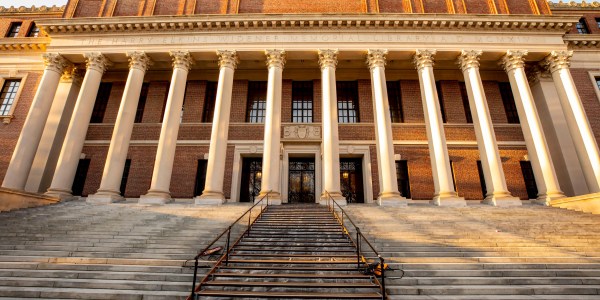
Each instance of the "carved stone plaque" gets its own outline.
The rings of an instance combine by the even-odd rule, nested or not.
[[[321,140],[321,130],[320,126],[310,125],[287,125],[289,126],[284,126],[284,130],[283,139],[286,140]]]

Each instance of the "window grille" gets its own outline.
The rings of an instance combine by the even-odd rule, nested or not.
[[[499,85],[502,100],[505,110],[507,118],[508,123],[517,124],[519,123],[519,118],[517,109],[515,104],[515,100],[511,90],[510,83],[505,82],[501,82]]]
[[[11,25],[9,31],[6,36],[7,37],[17,37],[22,25],[22,23],[20,22],[13,22],[15,23],[11,23]]]
[[[267,82],[262,81],[260,82],[249,82],[248,90],[247,113],[246,118],[246,122],[253,123],[264,123],[266,114],[266,100]]]
[[[313,81],[294,81],[292,84],[292,123],[313,123]]]
[[[402,105],[402,99],[400,83],[399,81],[388,81],[386,85],[387,87],[388,99],[391,118],[392,123],[403,123],[404,119]]]
[[[468,97],[468,93],[466,88],[466,84],[464,82],[460,82],[459,85],[460,85],[460,89],[462,100],[463,105],[465,113],[466,121],[468,123],[473,123],[472,114],[471,115],[470,105]]]
[[[359,123],[358,106],[358,85],[356,81],[337,81],[337,93],[338,115],[338,123]]]
[[[1,106],[0,107],[0,115],[4,116],[9,115],[16,96],[18,90],[20,85],[20,80],[16,80],[5,80],[0,95]]]
[[[586,22],[585,18],[581,18],[576,24],[576,28],[579,34],[589,34],[590,32]]]
[[[38,37],[40,32],[40,28],[34,23],[35,24],[32,24],[30,31],[28,33],[27,37]]]
[[[206,83],[205,101],[203,111],[202,122],[208,123],[212,123],[214,115],[214,111],[215,107],[217,90],[217,82],[210,82],[210,81]]]

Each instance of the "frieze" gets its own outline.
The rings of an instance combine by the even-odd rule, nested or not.
[[[321,130],[320,126],[308,125],[284,125],[283,136],[283,140],[321,140]]]

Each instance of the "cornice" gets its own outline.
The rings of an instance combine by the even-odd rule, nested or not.
[[[564,36],[564,41],[568,44],[569,48],[600,48],[600,34],[568,34]]]
[[[22,6],[16,7],[12,6],[8,7],[0,6],[0,14],[46,14],[63,13],[65,9],[65,6],[58,6],[54,5],[50,7],[46,6],[35,7],[37,6],[26,7]]]
[[[50,44],[50,38],[43,37],[35,38],[28,37],[26,38],[0,38],[0,51],[45,51],[48,44]]]
[[[404,29],[421,30],[425,29],[436,30],[470,30],[547,31],[568,32],[580,18],[576,16],[562,15],[457,15],[435,14],[359,14],[353,15],[319,14],[278,15],[249,14],[247,15],[209,15],[175,16],[129,17],[60,19],[48,19],[36,21],[38,25],[49,35],[78,34],[158,32],[171,31],[183,32],[245,30],[303,30],[316,29],[334,30],[347,29],[351,30],[386,29],[393,30]]]

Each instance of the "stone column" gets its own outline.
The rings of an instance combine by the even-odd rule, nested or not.
[[[458,62],[463,73],[467,90],[470,108],[476,135],[478,147],[484,175],[487,193],[483,203],[495,206],[518,206],[522,204],[518,197],[513,197],[508,190],[492,122],[479,70],[479,58],[482,53],[482,50],[463,50],[461,54],[458,58]]]
[[[591,128],[586,114],[581,102],[579,94],[569,70],[569,61],[573,54],[573,51],[552,51],[543,62],[552,75],[567,122],[568,128],[574,143],[578,158],[581,165],[588,188],[591,193],[596,193],[600,192],[600,155],[597,142]]]
[[[112,137],[108,152],[100,186],[96,194],[88,196],[87,202],[96,203],[110,203],[125,200],[120,193],[120,187],[135,119],[136,113],[145,73],[151,62],[148,56],[143,52],[132,52],[126,54],[129,58],[129,73],[123,94],[114,128]]]
[[[524,57],[528,52],[524,50],[509,50],[501,59],[501,63],[506,71],[509,78],[526,144],[529,156],[538,188],[538,196],[536,203],[544,205],[548,205],[551,200],[565,197],[560,188],[556,174],[550,155],[546,140],[542,130],[541,125],[534,101],[524,69]]]
[[[326,190],[340,205],[346,205],[346,200],[341,193],[339,149],[339,144],[337,104],[336,84],[335,69],[336,71],[338,50],[336,49],[322,49],[318,51],[322,79],[322,125],[323,137],[322,148],[323,170],[323,193],[321,196],[321,203],[328,198],[325,193]]]
[[[172,51],[170,54],[173,60],[173,73],[169,90],[157,151],[151,184],[150,189],[147,194],[140,197],[139,203],[152,204],[163,204],[172,201],[169,190],[179,128],[188,72],[193,62],[189,52],[185,51]]]
[[[456,193],[453,181],[453,176],[450,165],[446,141],[443,124],[433,71],[433,58],[437,50],[429,49],[420,50],[416,51],[414,58],[414,63],[418,71],[427,134],[429,142],[429,148],[435,192],[434,196],[431,203],[440,206],[466,206],[466,201]]]
[[[380,193],[378,197],[378,204],[384,206],[407,206],[406,198],[401,196],[398,190],[393,140],[389,104],[387,92],[385,72],[386,58],[389,50],[383,49],[369,49],[367,53],[367,64],[370,70],[375,118],[376,142],[378,166],[380,173],[379,179]]]
[[[221,204],[225,202],[223,187],[226,159],[228,134],[230,115],[233,83],[234,79],[234,72],[239,62],[236,51],[218,50],[217,55],[219,58],[219,77],[216,96],[208,160],[207,165],[205,188],[201,196],[195,198],[195,204]]]
[[[50,185],[64,140],[77,98],[80,90],[83,77],[83,70],[72,66],[65,69],[62,76],[55,95],[43,132],[29,175],[25,189],[27,191],[37,193],[42,193],[46,191]]]
[[[280,185],[280,148],[281,126],[281,109],[282,87],[282,74],[285,62],[285,51],[273,49],[264,51],[267,57],[268,75],[268,82],[266,102],[266,114],[264,130],[264,147],[262,168],[261,191],[257,200],[264,196],[269,192],[269,200],[270,204],[281,204]]]
[[[70,64],[67,60],[57,53],[47,53],[43,55],[43,59],[46,66],[22,129],[4,178],[2,187],[17,190],[24,190],[31,167],[45,126],[58,85],[64,69]]]
[[[87,61],[87,70],[82,85],[66,135],[59,157],[53,180],[46,194],[64,200],[72,197],[72,186],[90,121],[99,87],[103,75],[110,63],[101,53],[86,53],[85,57]]]

